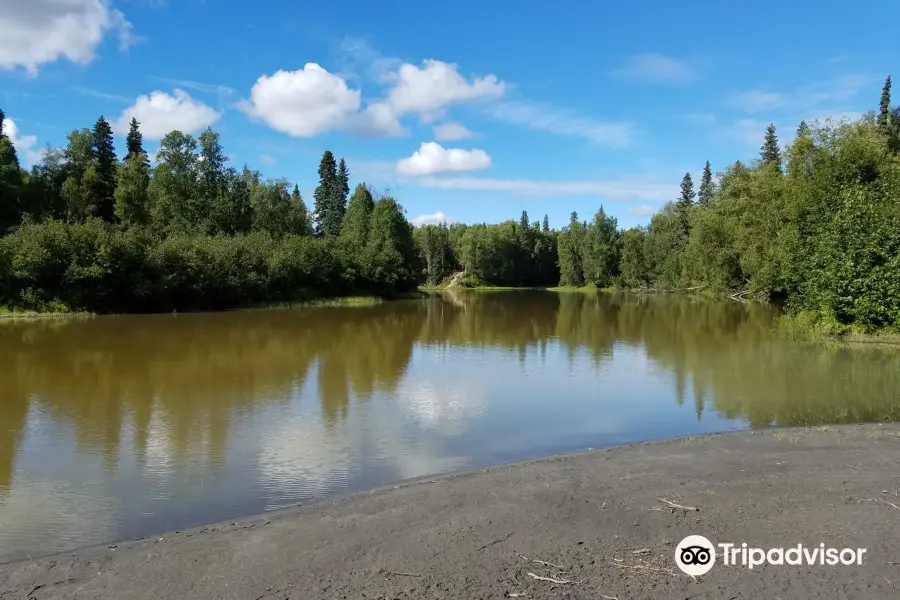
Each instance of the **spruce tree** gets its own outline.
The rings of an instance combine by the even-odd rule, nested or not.
[[[20,198],[23,182],[22,173],[15,148],[9,138],[5,133],[3,127],[5,116],[2,110],[0,110],[0,236],[20,223],[22,215],[22,210]]]
[[[341,193],[342,202],[346,205],[350,191],[349,180],[349,171],[343,158],[339,162],[337,174]]]
[[[698,196],[698,201],[699,205],[705,208],[711,206],[712,198],[714,191],[714,186],[712,176],[711,166],[708,160],[707,160],[704,167],[701,179]]]
[[[142,135],[139,128],[139,123],[136,118],[133,117],[131,121],[129,131],[126,138],[126,145],[127,149],[126,160],[135,155],[145,154],[142,143]]]
[[[891,78],[889,74],[886,80],[882,90],[880,102],[880,108],[877,120],[878,125],[881,130],[886,133],[889,127],[891,114],[890,113],[890,102],[891,98],[890,94],[891,90]]]
[[[92,157],[95,163],[96,176],[89,192],[94,196],[91,200],[94,206],[93,214],[106,221],[113,222],[115,214],[115,197],[118,160],[115,153],[113,133],[110,125],[102,115],[95,123],[92,133]]]
[[[685,174],[680,185],[681,192],[678,201],[678,205],[681,207],[688,207],[693,205],[696,195],[694,191],[693,182],[690,173],[685,173]]]
[[[774,123],[768,126],[766,131],[764,143],[761,148],[760,155],[760,162],[764,165],[776,165],[781,166],[781,156],[776,133],[776,128]]]
[[[550,231],[549,220],[547,215],[545,214],[543,221],[542,228],[544,233],[548,233]]]
[[[319,184],[314,192],[314,203],[316,223],[316,234],[320,236],[335,237],[339,235],[343,218],[344,206],[341,201],[342,185],[338,177],[337,165],[333,153],[327,149],[323,154],[318,170]]]
[[[523,210],[520,219],[520,227],[523,229],[528,229],[529,227],[529,218],[527,212],[528,211]]]
[[[798,127],[796,137],[799,138],[808,136],[810,131],[808,126],[805,120],[801,120],[801,121]]]

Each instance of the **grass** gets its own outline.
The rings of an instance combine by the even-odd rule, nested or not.
[[[826,319],[810,311],[806,311],[795,315],[782,315],[778,321],[778,330],[781,335],[791,340],[812,342],[835,343],[846,345],[879,345],[900,346],[900,331],[894,328],[885,328],[869,330],[841,324],[833,320]]]
[[[7,306],[0,306],[0,323],[21,321],[26,320],[49,320],[54,319],[56,320],[69,319],[87,318],[95,316],[94,313],[85,312],[49,311],[43,312],[14,309]]]
[[[593,285],[576,287],[574,286],[562,286],[546,288],[545,289],[550,292],[569,293],[575,292],[576,293],[593,293],[597,292],[608,293],[618,291],[616,288],[608,287],[599,288]]]

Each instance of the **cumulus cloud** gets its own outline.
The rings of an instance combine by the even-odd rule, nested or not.
[[[15,148],[20,164],[27,168],[38,162],[41,158],[41,152],[36,147],[37,141],[37,137],[32,135],[21,135],[15,122],[12,119],[6,118],[3,121],[3,132],[10,140]]]
[[[390,89],[383,100],[370,104],[367,111],[380,116],[379,121],[367,123],[370,130],[380,131],[389,136],[399,130],[399,118],[409,114],[417,114],[423,122],[431,122],[443,116],[445,108],[454,104],[501,97],[508,87],[493,74],[482,77],[467,78],[459,73],[457,64],[428,59],[420,67],[406,62],[394,71],[383,75],[382,80],[390,84]]]
[[[645,53],[630,56],[622,66],[614,71],[616,75],[627,78],[644,80],[653,82],[676,83],[683,83],[696,80],[699,75],[695,69],[685,62],[665,55],[653,53]]]
[[[410,220],[411,224],[419,226],[424,225],[436,225],[444,223],[450,224],[456,222],[456,220],[449,218],[443,211],[439,211],[433,214],[426,214],[420,215]]]
[[[120,11],[111,8],[109,0],[15,0],[3,3],[0,19],[0,68],[9,70],[21,67],[33,75],[37,74],[41,66],[64,58],[76,64],[86,64],[92,61],[98,47],[109,33],[117,34],[121,50],[127,48],[134,40],[131,25]]]
[[[451,104],[485,98],[496,98],[502,96],[507,85],[493,75],[468,80],[458,72],[458,65],[435,60],[425,60],[421,67],[406,63],[400,66],[393,78],[394,84],[385,101],[398,115],[410,113],[427,113],[437,111]]]
[[[635,140],[635,127],[633,123],[625,121],[606,121],[580,115],[571,111],[558,108],[548,104],[519,101],[503,102],[488,108],[488,114],[495,119],[524,126],[534,130],[551,132],[556,134],[586,138],[601,145],[612,148],[623,148],[633,145]]]
[[[458,149],[446,149],[436,142],[423,142],[418,150],[409,157],[398,161],[396,168],[398,173],[404,175],[430,175],[451,172],[461,172],[481,170],[489,168],[491,164],[491,159],[487,153],[479,149],[468,150]]]
[[[250,100],[239,103],[239,108],[252,117],[260,120],[275,130],[297,137],[311,137],[324,132],[346,126],[349,118],[353,117],[360,108],[360,91],[349,88],[345,80],[339,76],[331,73],[315,63],[307,63],[302,69],[295,71],[278,71],[270,76],[262,75],[252,87]]]
[[[466,139],[472,137],[472,133],[467,128],[460,124],[452,121],[448,121],[434,126],[433,131],[435,139],[439,141],[452,141]]]
[[[558,181],[517,179],[498,179],[464,176],[456,177],[419,177],[411,178],[406,182],[414,186],[427,188],[478,191],[501,191],[526,196],[593,196],[612,201],[654,201],[661,202],[676,196],[678,192],[678,186],[670,183],[662,183],[642,178],[614,180],[562,180]]]
[[[139,96],[133,105],[122,112],[120,116],[112,125],[117,134],[127,132],[132,117],[137,118],[141,125],[141,132],[146,139],[159,140],[174,129],[187,133],[194,133],[214,124],[222,116],[219,112],[200,101],[194,99],[181,89],[175,89],[172,95],[158,90],[146,95]]]

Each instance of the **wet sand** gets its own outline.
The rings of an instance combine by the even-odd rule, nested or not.
[[[443,599],[550,598],[595,599],[811,599],[900,598],[900,425],[884,424],[732,433],[629,445],[408,482],[399,485],[229,523],[81,550],[38,560],[0,566],[0,598],[180,599]],[[861,564],[740,567],[717,564],[705,575],[693,579],[675,567],[675,546],[688,534],[760,548],[804,546],[867,549]],[[698,510],[675,509],[669,502]]]

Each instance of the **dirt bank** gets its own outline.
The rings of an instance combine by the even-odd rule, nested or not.
[[[900,427],[890,424],[731,434],[644,444],[559,457],[415,482],[250,519],[0,567],[0,598],[188,599],[422,599],[573,598],[662,599],[709,598],[734,599],[900,598]],[[767,548],[798,545],[867,549],[862,565],[733,567],[719,564],[696,580],[677,570],[673,557],[677,543],[691,533],[714,540]],[[673,508],[661,499],[700,510]],[[534,576],[576,582],[555,583]]]

